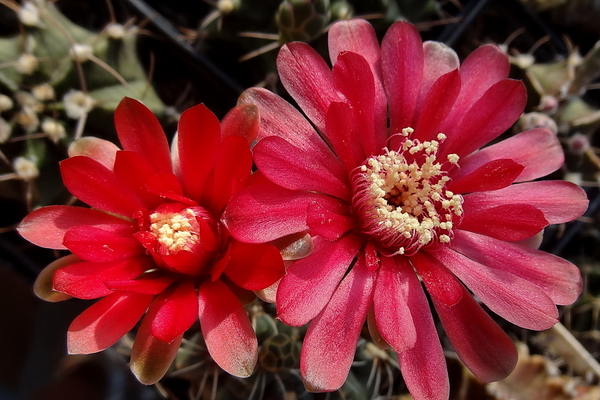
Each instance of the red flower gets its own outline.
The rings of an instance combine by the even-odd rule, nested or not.
[[[131,369],[144,384],[154,383],[163,376],[176,354],[184,333],[198,318],[210,354],[222,368],[233,375],[245,377],[251,374],[257,359],[257,339],[242,304],[254,298],[251,291],[260,290],[276,282],[285,273],[279,250],[268,244],[249,245],[233,240],[219,218],[230,197],[247,181],[252,165],[249,143],[255,138],[258,127],[255,106],[241,105],[232,110],[222,123],[202,104],[182,113],[174,148],[171,153],[163,130],[152,112],[136,101],[125,98],[114,113],[117,132],[124,151],[107,141],[90,137],[78,141],[70,149],[70,158],[60,163],[63,182],[73,195],[94,208],[50,206],[31,212],[17,229],[24,238],[41,247],[70,250],[73,254],[58,260],[43,271],[36,282],[36,293],[47,300],[56,301],[72,297],[83,299],[103,298],[87,309],[72,322],[68,331],[68,351],[72,354],[86,354],[101,351],[113,344],[143,319],[133,346]]]
[[[263,243],[302,231],[314,235],[314,253],[292,264],[279,284],[276,298],[278,317],[295,327],[311,321],[302,349],[300,370],[309,391],[332,391],[342,386],[351,365],[361,328],[366,318],[374,340],[385,346],[384,340],[396,351],[405,381],[415,399],[448,399],[448,380],[443,353],[420,280],[424,283],[457,354],[478,378],[488,382],[504,377],[513,369],[517,356],[513,342],[479,306],[464,284],[495,313],[522,327],[538,330],[549,328],[558,321],[557,304],[571,304],[581,291],[580,273],[572,263],[528,246],[547,225],[570,221],[583,214],[588,202],[581,188],[563,181],[524,182],[546,175],[562,166],[563,154],[557,138],[547,129],[533,129],[478,151],[509,128],[523,111],[527,97],[523,82],[508,79],[508,58],[494,45],[483,46],[471,54],[460,67],[455,51],[438,42],[422,42],[416,29],[407,22],[398,22],[389,29],[380,47],[371,25],[362,19],[335,23],[328,34],[332,71],[311,47],[301,43],[289,43],[279,51],[278,67],[282,83],[320,133],[291,105],[267,90],[251,88],[242,95],[240,104],[257,104],[261,119],[258,141],[252,152],[259,171],[229,204],[222,218],[236,239],[250,243]]]

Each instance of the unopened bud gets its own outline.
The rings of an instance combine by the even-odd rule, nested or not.
[[[577,154],[582,154],[590,148],[590,143],[588,137],[585,135],[580,133],[576,133],[569,137],[567,143],[569,149],[573,152]]]

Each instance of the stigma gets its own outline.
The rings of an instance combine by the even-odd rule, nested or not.
[[[461,218],[463,197],[445,189],[449,179],[443,165],[458,164],[458,155],[450,154],[442,163],[437,158],[439,145],[447,137],[440,132],[435,140],[421,142],[409,138],[414,131],[410,128],[404,128],[401,135],[407,137],[396,151],[384,148],[381,155],[372,156],[352,172],[352,182],[354,191],[353,208],[362,233],[379,246],[386,255],[412,255],[423,247],[436,243],[449,243],[453,237],[452,228]]]

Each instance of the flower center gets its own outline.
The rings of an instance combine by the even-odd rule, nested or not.
[[[362,232],[371,238],[392,255],[401,254],[412,255],[424,246],[437,242],[448,243],[452,237],[452,227],[462,215],[462,196],[453,193],[445,188],[449,179],[437,158],[438,146],[446,137],[441,132],[436,140],[421,142],[407,138],[414,131],[410,128],[404,128],[401,134],[407,137],[398,151],[391,151],[385,148],[383,154],[371,157],[353,171],[352,180],[354,191],[353,204]],[[455,154],[449,154],[447,161],[452,164],[457,164],[459,157]]]
[[[200,244],[200,228],[195,215],[191,209],[187,208],[178,212],[155,212],[150,215],[150,231],[153,233],[165,254],[171,254],[179,252],[181,250],[187,250],[192,251],[195,245]]]

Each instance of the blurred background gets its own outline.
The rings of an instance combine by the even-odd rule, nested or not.
[[[196,328],[191,330],[170,373],[155,387],[140,385],[127,368],[131,338],[127,337],[106,352],[87,356],[66,356],[65,343],[68,325],[89,303],[78,299],[50,305],[34,297],[31,286],[40,269],[61,255],[54,251],[37,248],[19,237],[14,228],[29,211],[48,204],[72,204],[74,200],[61,183],[57,162],[67,157],[68,145],[81,136],[96,136],[117,142],[113,121],[113,110],[124,95],[141,100],[158,116],[169,138],[173,135],[181,111],[203,102],[221,119],[246,87],[262,86],[288,98],[278,79],[275,63],[278,47],[293,40],[306,41],[327,59],[327,28],[337,20],[358,17],[370,20],[380,38],[395,20],[405,19],[415,23],[425,40],[439,40],[454,48],[461,59],[483,43],[498,43],[511,59],[511,76],[525,81],[529,92],[526,112],[508,135],[542,125],[554,131],[564,145],[566,164],[549,178],[569,180],[583,186],[591,200],[588,212],[574,223],[547,228],[541,249],[569,259],[583,271],[585,289],[578,303],[561,309],[562,325],[545,332],[529,332],[496,318],[518,344],[521,359],[514,373],[503,381],[487,385],[477,381],[459,362],[440,329],[447,356],[453,400],[519,399],[526,400],[599,399],[600,357],[600,232],[599,228],[600,114],[600,0],[99,0],[0,0],[0,400],[25,399],[37,400],[214,399],[410,399],[399,372],[395,355],[371,345],[366,329],[360,342],[348,381],[337,393],[311,394],[304,391],[298,372],[298,355],[305,329],[284,327],[276,320],[273,306],[257,302],[248,307],[260,344],[259,364],[253,376],[244,380],[223,374],[210,359]]]

